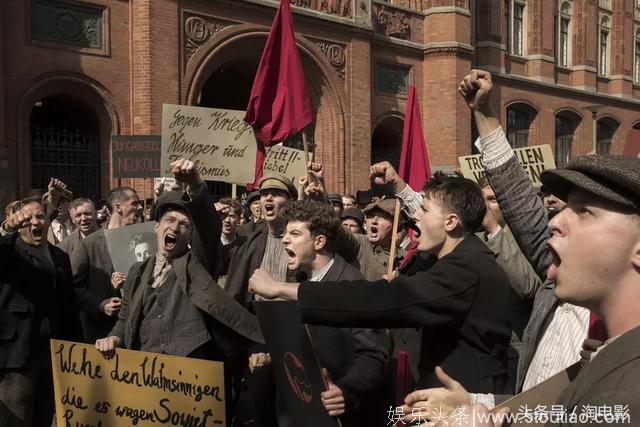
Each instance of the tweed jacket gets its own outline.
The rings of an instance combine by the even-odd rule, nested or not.
[[[195,306],[205,314],[204,318],[216,346],[222,352],[222,356],[233,353],[244,342],[241,337],[258,342],[264,342],[256,317],[227,295],[225,291],[219,287],[214,279],[221,227],[220,218],[213,207],[213,203],[206,190],[202,190],[183,195],[183,199],[193,221],[193,233],[190,251],[174,260],[172,264],[176,277],[175,285],[179,286]],[[110,334],[119,337],[126,348],[133,349],[139,348],[139,331],[143,316],[143,290],[152,278],[156,255],[143,262],[134,264],[128,274],[124,287],[122,305],[117,322]]]
[[[541,200],[537,195],[528,177],[517,160],[515,156],[504,164],[494,169],[486,171],[487,177],[494,191],[504,217],[520,248],[539,276],[545,277],[547,269],[551,262],[551,257],[547,247],[546,242],[549,236],[547,215]],[[556,307],[559,302],[553,291],[554,283],[544,280],[536,291],[531,316],[523,334],[523,347],[520,354],[516,392],[520,392],[528,369],[534,356],[537,344],[543,335],[551,320]]]
[[[640,370],[640,325],[623,334],[599,351],[591,361],[581,369],[578,375],[561,394],[557,404],[562,405],[569,414],[575,410],[576,414],[586,413],[585,406],[590,405],[594,407],[607,407],[615,410],[615,406],[628,407],[629,420],[624,424],[629,425],[637,425],[640,418],[640,382],[637,377]],[[547,426],[568,426],[583,425],[581,422],[570,422],[548,423]],[[601,418],[599,424],[610,425],[623,425],[622,419],[616,422],[606,422]]]
[[[0,370],[23,368],[27,365],[30,355],[35,352],[48,351],[50,338],[76,340],[81,337],[74,295],[69,258],[62,250],[45,242],[54,265],[48,262],[41,251],[24,243],[15,232],[0,238],[0,258],[3,262],[0,272]]]
[[[66,239],[56,245],[71,257],[71,254],[77,250],[83,239],[81,238],[80,229],[76,228]]]
[[[400,276],[389,283],[384,280],[373,282],[364,281],[304,282],[299,286],[298,297],[304,322],[338,326],[363,327],[422,327],[422,343],[419,389],[441,386],[434,373],[435,366],[440,365],[468,389],[489,393],[505,393],[507,360],[506,353],[511,334],[511,323],[505,313],[509,313],[513,304],[513,295],[504,272],[497,264],[493,254],[475,235],[470,235],[458,244],[453,251],[440,259],[428,271],[420,271],[409,277]]]
[[[80,318],[86,343],[94,343],[97,339],[106,337],[118,318],[107,316],[99,310],[99,305],[103,300],[114,297],[120,297],[120,293],[111,285],[111,276],[114,271],[105,236],[105,231],[107,224],[81,241],[70,255],[73,278],[76,289],[76,297],[80,310]]]

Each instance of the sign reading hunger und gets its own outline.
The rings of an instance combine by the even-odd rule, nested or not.
[[[143,426],[155,426],[160,425],[213,427],[225,425],[224,384],[223,363],[196,359],[118,349],[112,359],[106,360],[95,346],[51,339],[51,349],[57,426],[124,426],[128,425]]]
[[[250,125],[243,121],[244,111],[227,110],[179,105],[163,104],[162,127],[161,176],[171,176],[169,166],[173,161],[183,158],[194,161],[196,169],[204,180],[220,181],[245,185],[243,184],[254,181],[257,145],[253,131]]]

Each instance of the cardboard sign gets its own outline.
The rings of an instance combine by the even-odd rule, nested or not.
[[[244,111],[227,110],[179,105],[163,104],[161,166],[160,176],[172,176],[169,172],[170,163],[181,158],[194,161],[200,175],[204,180],[221,181],[243,185],[254,180],[257,145],[252,127],[243,121]]]
[[[518,394],[496,406],[491,412],[494,413],[505,407],[509,407],[510,413],[517,416],[517,421],[509,424],[513,426],[531,427],[535,426],[542,427],[549,421],[540,412],[534,413],[533,408],[547,408],[551,409],[556,403],[562,392],[577,375],[581,367],[581,361],[574,364],[543,382],[522,393]],[[525,409],[529,410],[525,413]]]
[[[295,425],[311,427],[335,427],[340,425],[336,419],[330,416],[322,404],[320,394],[327,389],[324,382],[318,360],[313,348],[307,329],[302,322],[297,301],[255,301],[254,305],[272,362],[276,377],[276,384],[286,403],[287,413],[295,420]]]
[[[112,168],[113,178],[152,178],[160,175],[160,165],[161,135],[113,135],[111,140]]]
[[[154,230],[155,222],[145,222],[112,229],[105,230],[105,238],[115,271],[127,274],[132,266],[137,262],[141,262],[147,259],[156,253],[157,249],[157,241],[156,234]]]
[[[545,170],[556,168],[555,161],[550,145],[546,144],[544,145],[526,147],[514,149],[517,158],[534,185],[538,186],[542,185],[540,178],[540,174]],[[481,160],[481,155],[474,155],[458,157],[460,168],[464,177],[478,182],[485,174],[485,170]]]
[[[155,179],[154,177],[154,189],[158,187],[161,183],[163,185],[164,189],[164,191],[170,191],[173,189],[171,188],[179,187],[179,185],[175,179],[175,178],[164,177],[160,178],[156,177]]]
[[[305,151],[287,147],[280,144],[267,148],[266,155],[263,166],[264,174],[271,172],[276,172],[284,175],[291,179],[293,183],[297,183],[299,177],[305,176],[307,172],[304,155]]]
[[[223,363],[195,359],[118,349],[112,359],[106,360],[95,346],[51,339],[51,351],[57,425],[124,426],[128,425],[143,426],[172,425],[206,426],[225,425],[225,404]]]

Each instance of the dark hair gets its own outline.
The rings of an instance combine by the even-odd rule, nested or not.
[[[306,223],[312,237],[323,235],[326,237],[327,243],[324,247],[330,252],[335,252],[335,243],[342,226],[340,221],[332,206],[328,204],[309,199],[292,202],[287,205],[283,211],[282,216],[287,223],[297,221]]]
[[[81,197],[77,198],[70,202],[69,209],[73,209],[78,207],[84,204],[90,204],[93,208],[95,211],[95,206],[93,202],[89,199]]]
[[[242,206],[239,201],[231,198],[223,198],[219,200],[219,203],[223,205],[228,206],[233,210],[238,217],[239,219],[242,214]]]
[[[467,235],[476,232],[481,225],[486,212],[486,205],[480,187],[473,181],[465,178],[448,176],[440,172],[436,172],[431,179],[424,186],[423,190],[425,193],[426,197],[437,199],[441,201],[445,211],[455,214],[458,216],[461,223],[463,234]]]
[[[112,214],[113,212],[113,208],[115,204],[123,202],[129,200],[130,198],[129,192],[132,192],[134,194],[138,194],[133,188],[129,187],[117,187],[112,189],[111,189],[107,196],[106,203],[108,211]]]
[[[44,207],[44,203],[40,197],[35,196],[33,197],[28,197],[20,200],[15,203],[12,209],[11,215],[17,212],[27,205],[32,203],[36,203]]]
[[[482,189],[488,186],[490,186],[490,184],[485,174],[478,179],[478,186]]]

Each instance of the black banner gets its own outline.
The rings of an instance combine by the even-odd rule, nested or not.
[[[152,178],[161,176],[160,167],[161,143],[161,135],[113,135],[111,139],[112,166],[113,178]]]

